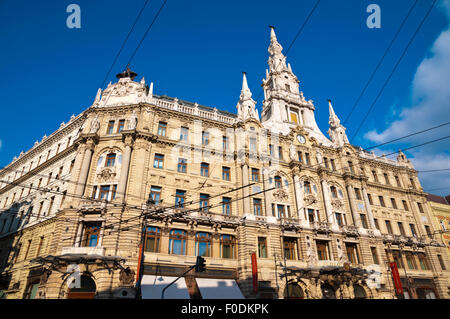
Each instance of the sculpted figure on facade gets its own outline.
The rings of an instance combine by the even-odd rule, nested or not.
[[[91,123],[90,129],[90,133],[97,133],[100,127],[100,123],[98,117],[98,115],[96,115],[96,116]]]
[[[138,118],[137,117],[135,110],[134,110],[132,115],[131,116],[129,120],[128,127],[129,130],[133,130],[136,129],[137,123]]]

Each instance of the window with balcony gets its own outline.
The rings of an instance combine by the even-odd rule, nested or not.
[[[186,250],[187,232],[183,230],[177,229],[172,229],[169,234],[169,254],[182,255],[186,255]]]
[[[235,237],[231,235],[221,235],[220,238],[220,257],[222,258],[231,259],[235,259],[236,257],[236,244]]]
[[[289,260],[296,260],[297,250],[297,239],[295,238],[287,237],[283,237],[283,243],[284,257]]]
[[[197,232],[195,236],[195,256],[211,257],[212,236],[208,233],[204,232]]]
[[[144,248],[146,252],[152,252],[156,253],[160,252],[160,248],[161,232],[160,228],[149,226],[151,227],[147,227],[145,240],[145,244]]]

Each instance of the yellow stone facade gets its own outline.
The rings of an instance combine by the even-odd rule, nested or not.
[[[124,290],[132,297],[140,257],[139,250],[145,224],[148,230],[142,270],[144,275],[176,276],[194,263],[200,249],[205,256],[207,272],[191,274],[197,277],[234,279],[246,298],[396,298],[388,262],[396,261],[408,297],[417,298],[448,298],[449,259],[443,244],[426,236],[428,228],[434,232],[433,216],[415,169],[402,152],[395,161],[380,157],[349,144],[330,103],[330,141],[316,128],[312,102],[304,100],[303,94],[281,93],[272,87],[278,81],[293,81],[282,87],[289,91],[298,84],[290,66],[281,69],[273,63],[282,52],[272,29],[269,66],[271,70],[263,84],[266,90],[261,122],[251,99],[245,76],[237,115],[185,101],[153,94],[152,85],[134,81],[135,74],[128,70],[118,75],[119,81],[98,94],[92,106],[18,158],[0,172],[0,237],[1,289],[8,298],[69,298],[75,294],[68,286],[74,262],[94,286],[95,298],[124,298]],[[252,285],[252,252],[257,254],[259,290],[255,294]],[[289,117],[279,118],[276,109],[286,111],[280,101],[289,102],[289,112],[300,111]],[[443,270],[437,255],[442,257],[447,268]],[[37,250],[41,237],[44,243]]]

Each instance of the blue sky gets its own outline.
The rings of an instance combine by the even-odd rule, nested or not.
[[[116,54],[144,1],[93,0],[49,1],[0,0],[0,56],[2,75],[0,79],[0,99],[3,121],[0,131],[0,166],[6,165],[22,151],[30,149],[35,141],[57,129],[62,121],[67,122],[72,114],[78,114],[91,105]],[[269,36],[269,25],[275,25],[278,39],[286,50],[317,0],[287,1],[189,1],[169,0],[131,64],[131,68],[139,74],[137,80],[144,76],[147,82],[154,82],[154,92],[234,112],[241,86],[242,71],[246,71],[250,88],[255,99],[261,92],[261,82],[267,67]],[[348,0],[342,1],[322,0],[286,58],[301,82],[300,87],[306,98],[315,101],[316,119],[323,133],[328,129],[328,99],[332,99],[334,108],[341,121],[345,119],[377,63],[412,4],[414,0]],[[448,103],[450,80],[450,61],[449,0],[440,1],[424,24],[372,112],[353,143],[367,147],[450,120]],[[363,117],[432,2],[428,0],[420,0],[398,38],[346,126],[349,137],[353,136]],[[407,153],[419,170],[450,168],[450,143],[448,139]],[[162,2],[156,0],[149,3],[106,83],[115,80],[115,74],[123,70],[130,56]],[[449,188],[431,192],[443,195],[450,192],[450,172],[420,174],[424,189]],[[406,140],[401,144],[391,144],[377,151],[386,153],[448,135],[450,125],[432,132]],[[66,28],[66,6],[76,2],[81,8],[81,29]],[[381,7],[381,29],[370,29],[366,27],[367,5],[375,3]]]

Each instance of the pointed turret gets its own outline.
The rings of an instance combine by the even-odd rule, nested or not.
[[[245,71],[243,73],[242,88],[239,100],[236,106],[238,111],[238,119],[241,121],[245,121],[248,119],[253,118],[259,121],[259,116],[258,112],[255,107],[256,103],[252,98],[252,94],[248,86],[247,80]]]
[[[336,147],[341,147],[345,144],[349,144],[349,141],[345,132],[346,128],[341,124],[339,119],[335,113],[332,105],[331,100],[328,100],[329,104],[329,113],[330,111],[329,121],[330,129],[329,127],[328,133],[331,139],[331,140]]]

